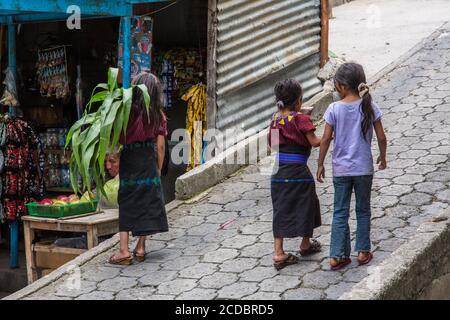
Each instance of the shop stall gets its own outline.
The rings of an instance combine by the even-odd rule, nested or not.
[[[107,67],[117,66],[118,41],[121,47],[122,69],[122,84],[125,88],[130,86],[132,68],[131,63],[132,38],[131,33],[133,6],[140,3],[157,2],[153,1],[122,0],[113,4],[109,1],[33,1],[17,0],[0,3],[0,24],[7,33],[1,32],[0,40],[6,41],[7,59],[2,56],[2,70],[6,70],[5,84],[2,88],[2,117],[0,121],[1,148],[4,162],[1,175],[4,186],[1,198],[1,213],[2,227],[8,226],[10,239],[10,268],[18,268],[19,219],[28,213],[26,208],[28,204],[51,198],[54,203],[71,194],[68,166],[71,151],[64,149],[65,136],[68,129],[79,117],[83,110],[83,104],[96,84],[104,81]],[[82,14],[82,30],[72,30],[67,27],[66,22],[70,15],[68,8],[77,4]],[[149,41],[143,50],[147,50],[151,43]]]

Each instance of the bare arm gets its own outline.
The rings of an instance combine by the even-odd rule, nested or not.
[[[161,135],[158,135],[157,140],[157,164],[158,172],[159,176],[161,176],[161,172],[164,161],[165,151],[165,137]]]
[[[323,182],[323,178],[325,178],[325,172],[324,163],[330,144],[332,140],[333,132],[333,128],[330,124],[325,124],[325,128],[320,145],[320,149],[319,156],[317,174],[317,180],[322,183]]]
[[[311,146],[315,147],[319,147],[321,143],[321,138],[316,136],[314,132],[315,131],[308,131],[306,134],[308,141],[311,145]]]
[[[387,143],[387,139],[385,135],[381,120],[379,120],[374,123],[374,127],[380,152],[380,154],[377,160],[377,164],[379,165],[379,169],[383,171],[386,167],[386,161]]]

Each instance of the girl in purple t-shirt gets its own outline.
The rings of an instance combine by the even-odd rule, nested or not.
[[[358,254],[358,264],[363,265],[369,263],[373,257],[371,250],[370,231],[370,221],[371,217],[370,198],[374,171],[371,145],[374,128],[377,137],[380,154],[377,161],[380,170],[386,169],[386,149],[387,143],[381,120],[382,115],[380,109],[372,100],[363,67],[355,63],[344,63],[338,70],[334,78],[335,86],[341,100],[330,105],[325,113],[324,117],[326,124],[320,147],[320,151],[317,175],[317,180],[322,183],[325,176],[324,161],[334,133],[333,162],[334,206],[330,250],[330,266],[332,270],[337,270],[351,263],[350,254],[350,231],[348,223],[351,197],[353,189],[355,193],[357,225],[355,250]]]

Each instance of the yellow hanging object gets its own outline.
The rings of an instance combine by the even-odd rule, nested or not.
[[[291,116],[290,114],[288,117],[288,122],[290,122],[293,118],[292,114]]]
[[[284,119],[281,119],[279,122],[279,124],[284,125],[285,123]]]
[[[187,169],[188,171],[192,169],[197,165],[201,163],[203,146],[203,138],[206,131],[206,86],[202,84],[198,84],[193,86],[182,96],[182,100],[187,101],[188,105],[186,120],[186,127],[191,139],[191,147],[190,162]]]

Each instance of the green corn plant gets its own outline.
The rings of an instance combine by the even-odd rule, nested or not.
[[[107,152],[110,152],[119,146],[119,139],[122,134],[126,135],[132,104],[132,100],[133,90],[135,87],[142,91],[144,97],[146,110],[148,115],[150,104],[150,98],[146,86],[144,85],[131,86],[130,88],[123,88],[119,87],[117,82],[118,72],[118,68],[109,68],[108,75],[108,82],[98,84],[94,89],[82,117],[71,127],[68,133],[65,146],[66,150],[71,143],[72,151],[70,162],[70,177],[73,190],[77,193],[81,193],[87,191],[91,192],[93,180],[95,182],[97,190],[106,196],[104,188],[105,172],[105,160]],[[101,104],[97,111],[91,113],[91,106],[95,103]],[[81,176],[81,187],[78,183],[78,176]]]

